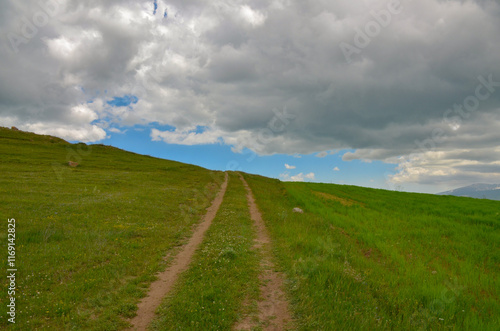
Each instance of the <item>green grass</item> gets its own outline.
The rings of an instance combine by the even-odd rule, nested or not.
[[[0,128],[0,154],[3,160],[0,164],[0,211],[3,221],[0,231],[6,266],[7,246],[7,219],[16,218],[17,314],[16,325],[9,325],[13,330],[42,329],[60,330],[67,329],[116,330],[128,325],[124,319],[134,315],[137,303],[156,272],[167,267],[163,257],[170,251],[183,242],[215,196],[223,180],[223,174],[188,165],[130,153],[106,146],[71,145],[59,139]],[[1,282],[0,306],[7,307],[7,282]],[[73,169],[66,164],[69,159],[81,164]],[[0,327],[7,326],[6,315],[2,313]]]
[[[500,330],[500,202],[455,197],[404,193],[327,184],[286,183],[263,177],[246,175],[271,235],[278,269],[284,271],[293,313],[299,330]],[[8,325],[11,330],[119,330],[125,328],[157,272],[166,268],[165,254],[173,255],[189,236],[220,188],[225,174],[185,164],[143,156],[102,145],[69,144],[61,139],[0,128],[0,212],[1,216],[0,239],[4,248],[4,272],[7,268],[7,219],[16,218],[17,316],[15,325]],[[152,329],[227,330],[250,309],[254,309],[258,294],[259,253],[251,249],[255,233],[249,214],[244,187],[236,174],[232,173],[225,199],[192,264],[160,307]],[[7,279],[0,284],[0,306],[7,307]],[[0,328],[8,327],[5,311],[0,319]],[[292,207],[302,207],[304,214],[292,213]],[[80,163],[76,169],[68,166],[69,160]]]
[[[285,183],[261,177],[247,175],[247,180],[252,188],[275,243],[275,253],[290,282],[288,290],[293,299],[292,307],[301,330],[358,330],[365,329],[407,330],[411,329],[436,330],[498,330],[500,326],[500,246],[500,203],[492,201],[395,192],[354,187],[323,184]],[[297,206],[305,209],[305,214],[292,213],[292,208]]]
[[[257,299],[259,282],[258,278],[259,264],[257,253],[252,249],[255,232],[248,208],[245,189],[238,175],[231,172],[229,182],[224,200],[215,219],[206,234],[203,243],[195,254],[190,269],[182,275],[176,287],[167,297],[165,301],[158,310],[159,315],[152,325],[152,330],[230,330],[239,318],[241,312],[245,309],[242,305],[245,299]]]

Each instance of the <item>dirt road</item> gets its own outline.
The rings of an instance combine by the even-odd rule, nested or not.
[[[289,308],[289,304],[283,290],[283,275],[279,272],[275,271],[275,267],[272,260],[271,241],[260,212],[257,206],[252,191],[245,180],[241,175],[241,178],[247,191],[247,196],[251,217],[255,223],[257,230],[257,235],[255,248],[261,251],[261,269],[263,270],[260,276],[261,288],[260,286],[261,299],[258,303],[258,323],[250,315],[236,325],[235,330],[249,330],[259,325],[265,330],[269,330],[278,331],[290,329],[292,320]]]
[[[202,241],[205,233],[208,229],[213,221],[222,202],[225,194],[228,182],[228,174],[226,173],[225,181],[222,186],[218,194],[207,211],[202,222],[198,226],[190,240],[177,255],[171,265],[163,272],[158,275],[158,279],[151,284],[148,295],[142,299],[138,306],[138,311],[136,316],[130,321],[133,326],[130,330],[146,330],[148,326],[155,316],[155,311],[160,304],[162,300],[171,289],[180,274],[187,269],[192,259],[194,253]]]

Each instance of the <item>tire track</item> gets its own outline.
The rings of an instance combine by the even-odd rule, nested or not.
[[[283,275],[275,270],[275,266],[272,259],[271,242],[267,229],[263,221],[262,216],[256,204],[252,191],[241,174],[239,175],[247,191],[247,196],[250,213],[252,219],[255,223],[257,230],[257,236],[255,248],[259,249],[262,255],[261,264],[262,272],[259,277],[261,284],[260,291],[262,299],[258,301],[258,324],[249,316],[235,326],[235,330],[249,330],[255,328],[257,324],[263,328],[263,330],[276,331],[291,329],[292,318],[290,313],[288,301],[283,290]]]
[[[174,259],[170,267],[158,275],[158,279],[151,284],[148,295],[142,299],[138,306],[137,314],[130,322],[133,326],[128,330],[146,330],[148,326],[155,316],[155,312],[162,300],[172,288],[179,275],[188,268],[194,253],[202,241],[205,233],[208,229],[213,221],[222,202],[227,188],[228,180],[228,173],[225,173],[225,180],[220,190],[207,211],[202,222],[198,226],[189,241]]]

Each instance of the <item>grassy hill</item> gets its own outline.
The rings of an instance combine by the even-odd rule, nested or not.
[[[395,192],[350,186],[304,183],[285,183],[256,176],[247,176],[275,242],[277,256],[287,274],[295,313],[303,330],[370,330],[375,329],[394,330],[500,330],[500,202],[457,197]],[[304,214],[290,212],[297,206],[305,210]]]
[[[0,128],[0,154],[2,158],[0,165],[0,213],[3,220],[0,232],[5,261],[7,265],[7,219],[16,218],[17,316],[15,329],[23,330],[41,328],[54,330],[73,329],[113,330],[128,326],[122,318],[134,315],[138,299],[144,295],[146,286],[154,279],[154,273],[165,268],[167,262],[162,258],[181,244],[209,205],[223,181],[223,174],[184,164],[130,153],[107,146],[77,144],[73,145],[57,138]],[[3,280],[0,306],[7,307],[7,282]],[[6,314],[2,313],[0,326],[7,326]],[[70,160],[80,163],[75,169],[67,165]]]
[[[288,293],[298,328],[302,330],[414,329],[433,330],[498,330],[500,326],[500,202],[456,197],[405,193],[329,184],[291,183],[245,174],[273,239],[278,268],[285,273]],[[145,293],[156,272],[164,269],[180,245],[184,243],[214,197],[224,178],[224,174],[189,165],[140,155],[101,145],[70,144],[57,138],[0,128],[0,213],[3,220],[0,235],[7,266],[8,219],[16,219],[17,317],[13,330],[41,329],[118,330],[128,327],[126,319],[134,315],[138,301]],[[237,321],[245,296],[239,295],[244,287],[255,298],[257,265],[256,256],[250,249],[253,237],[243,189],[233,173],[225,201],[201,249],[197,252],[194,265],[181,279],[173,294],[164,301],[153,329],[197,329],[191,325],[202,325],[206,329],[227,329]],[[1,283],[0,306],[7,307],[8,282]],[[8,326],[7,315],[1,313],[0,327]],[[291,212],[294,207],[303,208],[304,214]],[[76,167],[69,166],[68,161],[79,163]]]

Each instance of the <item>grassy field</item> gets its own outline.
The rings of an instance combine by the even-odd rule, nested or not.
[[[16,218],[17,314],[16,324],[8,327],[14,330],[42,329],[53,330],[73,329],[116,330],[127,325],[124,318],[134,315],[138,301],[145,293],[145,288],[153,279],[155,272],[166,267],[165,255],[183,242],[218,191],[223,180],[223,174],[184,164],[142,156],[105,146],[72,145],[56,138],[12,131],[0,128],[0,154],[2,158],[0,165],[0,213],[3,220],[0,230],[0,240],[3,241],[5,274],[7,267],[7,219]],[[7,281],[1,281],[0,307],[7,306]],[[7,326],[6,308],[1,314],[0,327]],[[79,162],[79,166],[73,169],[67,165],[69,160]]]
[[[282,183],[276,180],[247,175],[247,180],[252,188],[275,243],[275,253],[288,277],[293,309],[301,330],[366,330],[370,329],[403,330],[417,329],[430,330],[500,330],[500,203],[486,200],[404,193],[338,185],[303,183]],[[304,214],[292,213],[292,208],[297,206],[305,210]]]
[[[245,174],[272,237],[277,269],[286,275],[285,283],[296,324],[300,330],[500,330],[500,202],[484,200],[396,192],[330,184],[286,183],[263,177]],[[8,219],[16,219],[16,324],[8,327],[13,330],[121,330],[128,326],[127,318],[134,316],[140,298],[144,296],[157,271],[164,270],[172,259],[163,260],[168,253],[173,257],[197,224],[224,181],[224,174],[185,164],[143,156],[100,145],[69,144],[59,139],[0,128],[0,212],[1,216],[0,239],[4,248],[4,276],[7,272]],[[151,327],[155,330],[228,330],[249,310],[255,310],[258,293],[259,253],[251,249],[256,234],[248,210],[245,190],[237,174],[230,173],[229,185],[223,203],[194,258],[191,268],[181,275],[173,291],[165,298]],[[2,275],[0,306],[7,307],[8,281]],[[5,307],[0,319],[0,329],[8,326]],[[291,212],[294,207],[303,208],[304,214]],[[79,162],[78,167],[69,167],[68,161]]]

